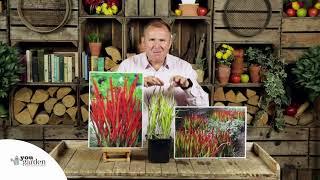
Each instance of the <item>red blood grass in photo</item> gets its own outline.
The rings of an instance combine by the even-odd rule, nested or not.
[[[220,109],[222,110],[217,109],[212,113],[211,117],[212,119],[224,122],[237,119],[242,120],[244,120],[245,116],[245,111],[234,110],[230,110]]]
[[[132,147],[137,145],[138,141],[138,137],[141,133],[142,123],[141,100],[137,99],[134,95],[135,91],[139,77],[137,75],[129,89],[127,85],[129,83],[127,78],[124,79],[124,85],[122,86],[114,87],[112,81],[112,77],[109,78],[109,88],[106,93],[106,97],[102,96],[100,91],[96,80],[93,80],[93,93],[95,98],[91,100],[91,110],[90,114],[93,125],[98,142],[98,146],[109,147]]]
[[[232,146],[231,138],[229,133],[227,132],[216,132],[216,133],[212,130],[211,132],[207,132],[203,130],[197,129],[196,130],[192,129],[187,129],[189,130],[182,130],[177,132],[176,135],[176,142],[175,140],[176,146],[176,157],[217,157],[224,149]]]

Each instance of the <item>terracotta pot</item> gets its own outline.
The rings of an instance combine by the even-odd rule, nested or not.
[[[182,12],[182,16],[198,16],[197,11],[197,10],[199,6],[199,4],[195,3],[197,4],[179,4],[179,8]]]
[[[243,57],[236,57],[234,61],[232,62],[232,66],[231,73],[237,75],[241,75],[243,72],[243,66],[244,68],[243,61],[244,61]]]
[[[225,65],[219,65],[218,68],[218,74],[217,74],[219,82],[221,83],[219,84],[223,86],[226,85],[228,83],[231,71],[231,68]]]
[[[249,69],[250,79],[252,83],[260,83],[261,80],[260,73],[261,66],[257,65],[250,65]]]
[[[234,49],[233,53],[234,57],[242,57],[243,59],[244,55],[244,49],[242,48],[238,48],[240,49]]]
[[[89,43],[90,53],[91,51],[91,56],[99,56],[100,54],[101,49],[102,45],[102,43]]]

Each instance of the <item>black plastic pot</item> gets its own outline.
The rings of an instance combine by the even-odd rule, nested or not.
[[[152,163],[165,163],[169,162],[171,149],[172,142],[172,138],[168,139],[148,139],[148,160]]]

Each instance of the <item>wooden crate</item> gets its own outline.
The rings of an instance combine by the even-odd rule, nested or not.
[[[149,163],[146,159],[146,149],[134,149],[131,158],[131,162],[111,162],[103,163],[101,160],[102,154],[102,150],[95,150],[87,148],[87,141],[63,141],[51,151],[50,154],[61,166],[68,178],[80,178],[84,177],[105,178],[157,178],[192,178],[229,179],[242,179],[246,178],[265,179],[280,179],[280,165],[258,145],[255,143],[247,143],[247,159],[230,159],[198,160],[194,159],[190,160],[177,160],[171,159],[169,163],[159,164],[155,164]]]
[[[276,44],[280,44],[280,29],[281,21],[282,1],[280,0],[271,0],[270,2],[272,10],[272,13],[270,21],[266,28],[260,33],[254,36],[250,37],[245,37],[237,35],[231,32],[224,21],[223,17],[225,4],[226,4],[227,0],[220,0],[218,1],[214,1],[213,30],[214,28],[213,35],[213,41],[220,42],[224,41],[227,42],[229,41],[234,42],[240,41],[241,42],[260,42]],[[248,27],[255,27],[256,22],[252,19],[252,24],[248,24]],[[258,7],[252,7],[257,11],[259,11]],[[260,13],[257,13],[257,17]],[[256,16],[251,16],[254,17]]]
[[[170,1],[168,0],[154,0],[155,4],[155,16],[168,16],[170,11]]]
[[[0,14],[0,41],[6,43],[8,42],[8,33],[7,28],[8,30],[7,21],[7,16],[4,14]]]
[[[138,16],[138,9],[139,11],[138,4],[138,0],[128,0],[124,3],[125,5],[125,16]]]
[[[254,142],[258,144],[262,147],[280,164],[281,168],[288,167],[293,167],[298,169],[309,168],[308,161],[309,154],[308,147],[309,132],[309,128],[295,127],[286,127],[283,131],[279,132],[272,131],[269,137],[268,134],[270,128],[249,127],[247,133],[248,133],[247,137],[249,142]]]
[[[72,8],[71,15],[66,25],[55,31],[51,33],[44,34],[32,31],[27,28],[21,21],[18,15],[17,8],[18,0],[11,0],[10,3],[10,39],[12,44],[14,45],[19,42],[47,41],[59,42],[60,41],[67,41],[72,42],[77,45],[78,37],[78,0],[72,0]],[[52,0],[46,1],[31,0],[29,1],[23,1],[22,6],[22,10],[25,17],[33,26],[40,27],[46,27],[50,26],[54,27],[57,26],[63,18],[61,18],[61,20],[57,20],[57,12],[63,15],[60,15],[63,17],[65,9],[63,5],[61,8],[61,2]]]
[[[288,63],[293,63],[298,60],[298,59],[303,53],[307,48],[318,45],[320,41],[320,35],[319,30],[320,26],[319,17],[283,17],[282,20],[282,31],[281,36],[282,56],[286,61]]]
[[[154,0],[139,0],[139,16],[154,16],[155,4]]]

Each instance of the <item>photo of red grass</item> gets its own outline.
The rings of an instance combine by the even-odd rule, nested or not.
[[[142,74],[136,73],[121,73],[99,72],[90,72],[90,82],[89,80],[90,92],[89,98],[90,114],[88,127],[89,139],[89,147],[141,147],[142,111],[142,82],[143,78]]]
[[[226,157],[245,157],[245,141],[246,143],[245,135],[246,123],[245,119],[246,111],[246,107],[176,107],[175,135],[174,156],[176,158],[203,158]]]

